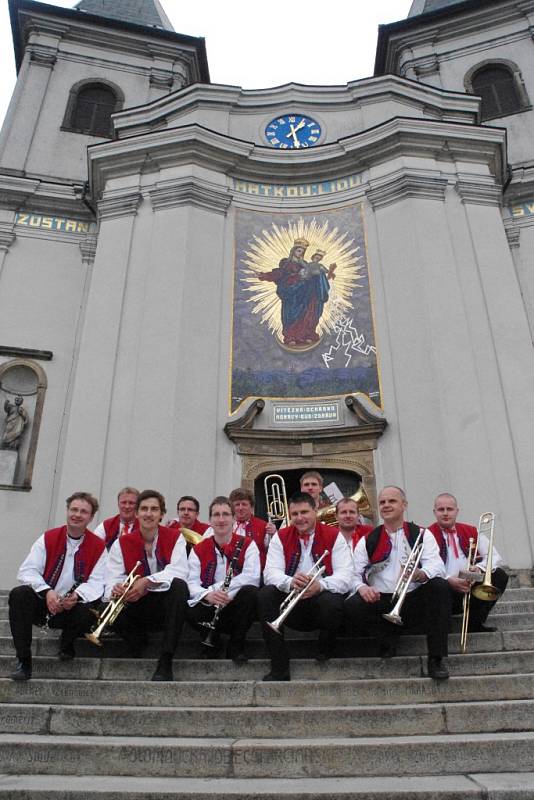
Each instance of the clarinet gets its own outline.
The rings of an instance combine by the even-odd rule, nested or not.
[[[83,581],[78,578],[73,584],[68,591],[67,591],[60,596],[60,602],[72,595]],[[50,631],[50,622],[52,618],[56,615],[48,612],[44,623],[41,628],[45,631]],[[61,613],[60,611],[56,613]]]
[[[225,576],[221,591],[227,594],[245,541],[244,537],[240,537],[237,543]],[[224,607],[222,604],[216,604],[213,617],[210,622],[201,622],[200,625],[209,629],[206,637],[201,643],[208,647],[215,647],[215,635],[218,621],[220,614]]]

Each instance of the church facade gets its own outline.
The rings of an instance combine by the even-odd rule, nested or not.
[[[174,33],[160,4],[82,0],[72,11],[29,0],[9,0],[19,78],[0,138],[0,505],[10,551],[1,576],[7,586],[34,536],[63,518],[65,497],[78,488],[98,494],[104,515],[113,513],[116,492],[122,485],[159,488],[171,504],[182,494],[196,494],[204,511],[212,497],[242,484],[254,490],[261,509],[265,474],[283,473],[290,488],[303,469],[317,469],[349,493],[362,486],[376,515],[376,491],[387,482],[405,486],[414,520],[431,522],[433,497],[444,489],[457,494],[464,519],[474,524],[487,509],[497,512],[497,545],[511,567],[528,575],[533,566],[534,528],[528,513],[529,488],[534,484],[534,458],[528,432],[534,415],[534,280],[531,269],[534,231],[532,36],[534,4],[525,0],[415,0],[408,19],[379,28],[375,76],[337,86],[289,85],[253,91],[210,83],[204,40]]]

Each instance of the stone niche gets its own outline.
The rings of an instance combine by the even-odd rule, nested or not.
[[[257,511],[261,516],[265,509],[265,499],[263,493],[263,480],[266,475],[276,473],[284,477],[288,495],[298,487],[298,477],[306,470],[318,470],[323,476],[324,482],[335,481],[343,493],[353,494],[361,485],[368,497],[372,512],[372,521],[377,523],[377,499],[373,455],[387,422],[379,410],[362,395],[348,395],[343,398],[323,398],[311,401],[279,401],[255,399],[239,417],[226,424],[225,433],[234,443],[242,462],[241,485],[255,494]],[[314,421],[314,409],[319,410]],[[323,405],[328,413],[321,412]]]
[[[0,489],[9,490],[31,490],[31,481],[47,383],[46,375],[42,367],[31,360],[20,358],[0,362]]]

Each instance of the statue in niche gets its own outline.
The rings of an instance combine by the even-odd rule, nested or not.
[[[8,398],[4,404],[4,410],[6,413],[6,421],[0,449],[18,451],[23,433],[29,421],[29,414],[23,406],[23,397],[17,394],[13,404]]]

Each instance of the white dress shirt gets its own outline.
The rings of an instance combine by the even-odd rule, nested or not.
[[[447,551],[447,558],[445,565],[446,577],[457,577],[460,571],[465,571],[467,567],[467,558],[462,549],[459,540],[456,530],[450,532],[441,528]],[[484,572],[487,565],[487,558],[489,550],[489,539],[483,534],[478,536],[478,554],[482,559],[475,565]],[[492,563],[492,571],[502,564],[502,559],[497,550],[493,546]],[[456,553],[454,546],[452,539],[456,545]]]
[[[366,546],[366,537],[361,538],[353,552],[353,560],[356,579],[353,593],[358,591],[361,586],[368,584],[380,592],[388,594],[393,593],[403,567],[411,551],[410,545],[404,532],[405,528],[401,527],[393,533],[387,532],[392,545],[391,553],[387,560],[376,565],[376,569],[366,569],[370,564]],[[445,577],[445,568],[439,553],[438,545],[432,533],[425,528],[423,538],[423,550],[419,566],[425,573],[429,579],[436,577]],[[420,584],[416,582],[411,582],[407,591],[416,590]]]
[[[190,597],[188,603],[192,607],[202,600],[204,596],[208,593],[222,588],[228,568],[228,561],[216,545],[215,552],[217,563],[213,584],[207,588],[203,587],[201,583],[201,563],[193,548],[189,556],[189,567],[188,582]],[[228,596],[232,599],[243,586],[250,585],[259,587],[261,572],[259,552],[255,542],[251,540],[245,552],[242,572],[232,578],[228,591]]]
[[[332,552],[332,575],[328,576],[324,575],[317,581],[323,590],[344,594],[349,591],[354,581],[351,553],[343,536],[338,533]],[[283,546],[278,534],[274,534],[269,545],[264,573],[264,584],[269,585],[274,585],[281,591],[288,593],[291,591],[291,584],[293,577],[286,574],[286,566]],[[295,572],[309,573],[315,564],[312,557],[312,548],[315,532],[306,538],[300,539],[301,547],[301,556]]]
[[[46,562],[46,552],[44,533],[36,541],[18,571],[17,578],[21,583],[31,586],[37,593],[51,588],[43,578]],[[77,587],[76,592],[83,602],[92,602],[103,596],[105,571],[107,562],[107,552],[105,548],[86,582]],[[54,589],[59,595],[63,595],[70,590],[74,583],[74,557],[84,539],[84,535],[77,540],[67,535],[66,540],[66,552],[62,570]]]
[[[188,572],[186,542],[183,536],[179,536],[174,546],[169,564],[162,571],[157,571],[156,548],[159,533],[157,532],[152,544],[152,555],[147,557],[150,573],[147,577],[152,586],[147,587],[149,591],[159,592],[167,591],[173,579],[178,578],[186,581]],[[108,566],[105,578],[105,597],[109,598],[114,585],[124,582],[127,576],[120,542],[118,538],[113,544],[109,551]]]

